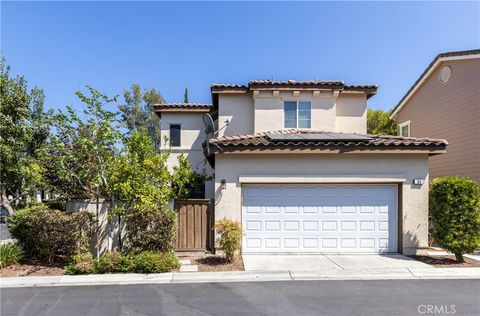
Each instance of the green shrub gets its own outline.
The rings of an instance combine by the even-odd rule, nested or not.
[[[51,199],[41,202],[43,203],[49,208],[51,209],[63,211],[67,211],[66,210],[67,201],[64,199]]]
[[[148,251],[135,254],[126,255],[116,252],[109,252],[101,256],[98,260],[93,258],[92,254],[88,252],[73,256],[72,262],[65,267],[66,273],[70,275],[96,273],[100,274],[109,273],[125,273],[129,272],[136,273],[156,273],[171,272],[172,270],[180,267],[178,260],[172,252],[168,253],[160,253]]]
[[[95,273],[101,273],[99,274],[105,273],[124,272],[128,272],[132,270],[133,264],[131,257],[122,254],[118,252],[108,252],[103,255],[97,260],[94,260]]]
[[[165,253],[174,251],[176,239],[176,212],[169,210],[160,210],[156,211],[133,213],[125,216],[128,247],[137,251],[152,251]]]
[[[473,253],[480,245],[480,189],[476,182],[467,178],[453,177],[445,177],[433,180],[430,195],[430,209],[432,221],[432,226],[434,235],[440,246],[455,254],[457,261],[463,262],[463,254]]]
[[[16,263],[22,259],[23,257],[23,251],[21,247],[17,244],[13,243],[8,243],[0,245],[0,269],[2,269]]]
[[[89,252],[85,252],[73,256],[72,261],[70,264],[65,267],[65,274],[73,275],[80,274],[85,274],[94,273],[95,271],[94,260],[92,254]]]
[[[18,240],[26,255],[50,262],[55,261],[66,262],[74,255],[78,253],[87,251],[91,242],[93,223],[93,216],[87,212],[77,212],[69,214],[56,210],[51,210],[46,206],[42,204],[38,204],[27,208],[19,210],[13,213],[8,223],[8,228],[12,236]]]
[[[140,273],[156,273],[169,272],[176,268],[180,267],[178,260],[172,252],[164,253],[159,253],[151,251],[146,251],[140,253],[134,257],[134,263],[133,272]]]
[[[234,256],[236,251],[241,249],[241,242],[242,232],[241,228],[240,223],[224,218],[224,219],[217,221],[215,225],[217,232],[220,236],[218,241],[220,249],[224,251],[226,258],[229,262],[233,261]]]

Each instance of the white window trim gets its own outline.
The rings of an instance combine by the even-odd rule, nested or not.
[[[407,137],[411,137],[411,121],[409,120],[404,122],[403,122],[398,125],[399,127],[398,132],[398,136]],[[403,136],[402,133],[402,128],[406,126],[408,126],[408,136]]]
[[[168,124],[169,128],[168,131],[169,135],[168,144],[170,148],[174,148],[177,149],[182,147],[182,129],[183,131],[182,123],[169,122]],[[180,145],[178,146],[172,146],[170,142],[171,138],[170,132],[171,130],[171,125],[179,125],[180,127]]]
[[[310,130],[312,127],[312,100],[282,100],[283,102],[283,128],[286,129],[285,124],[285,102],[295,102],[296,104],[296,125],[295,129],[308,130]],[[299,102],[310,102],[310,127],[308,128],[302,128],[298,127],[299,125]],[[288,127],[290,129],[292,127]]]

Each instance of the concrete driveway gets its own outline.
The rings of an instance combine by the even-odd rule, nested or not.
[[[412,268],[431,268],[431,266],[403,255],[364,255],[360,254],[350,255],[337,255],[323,254],[301,255],[280,255],[258,254],[252,254],[248,255],[243,255],[244,266],[246,271],[283,271],[287,270],[302,271],[306,271],[328,269],[367,269]]]

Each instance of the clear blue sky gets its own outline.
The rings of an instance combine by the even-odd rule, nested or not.
[[[214,82],[245,83],[249,80],[274,78],[280,80],[340,79],[352,84],[376,84],[380,86],[377,95],[370,100],[369,107],[386,109],[395,105],[436,55],[441,52],[480,48],[480,2],[461,3],[457,2],[390,3],[378,2],[296,2],[105,2],[1,2],[1,49],[14,73],[25,75],[30,84],[45,89],[47,106],[55,108],[78,104],[73,92],[89,84],[110,95],[119,94],[133,83],[139,83],[143,88],[157,88],[169,102],[183,101],[183,89],[188,86],[191,102],[210,102],[209,85]]]

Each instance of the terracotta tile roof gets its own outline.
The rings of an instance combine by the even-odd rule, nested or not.
[[[476,55],[480,54],[480,49],[476,49],[472,50],[459,51],[451,52],[447,52],[438,54],[421,75],[410,88],[407,92],[393,109],[392,111],[391,118],[395,116],[397,111],[401,108],[403,103],[415,89],[419,86],[422,81],[432,69],[436,64],[439,59],[452,57],[465,56]]]
[[[211,104],[195,103],[165,103],[163,104],[155,104],[154,107],[154,111],[157,112],[174,111],[181,110],[204,111],[208,111],[210,110],[212,106]]]
[[[227,91],[233,91],[246,92],[250,90],[261,89],[283,89],[290,88],[288,89],[296,88],[303,89],[307,88],[312,89],[318,89],[325,88],[349,91],[365,91],[369,98],[375,94],[378,87],[377,85],[346,85],[344,81],[340,80],[315,80],[303,81],[289,80],[285,81],[267,80],[250,80],[247,85],[219,83],[215,83],[211,85],[211,92],[215,93]]]
[[[248,86],[239,84],[234,84],[218,83],[214,83],[212,84],[211,85],[211,92],[215,92],[228,90],[235,91],[248,91]]]
[[[271,149],[338,149],[347,151],[366,150],[371,149],[396,150],[401,149],[416,150],[443,151],[449,143],[445,140],[441,139],[421,138],[409,138],[397,136],[383,136],[338,133],[332,133],[328,132],[290,129],[272,132],[265,132],[254,134],[228,136],[213,138],[209,140],[211,152],[236,151],[245,151]],[[296,134],[299,137],[291,137]]]
[[[264,87],[274,87],[272,88],[279,87],[312,87],[316,88],[327,87],[343,87],[345,83],[339,80],[332,81],[328,80],[320,80],[300,81],[290,80],[286,81],[264,80],[252,80],[248,82],[251,89],[255,88]]]

